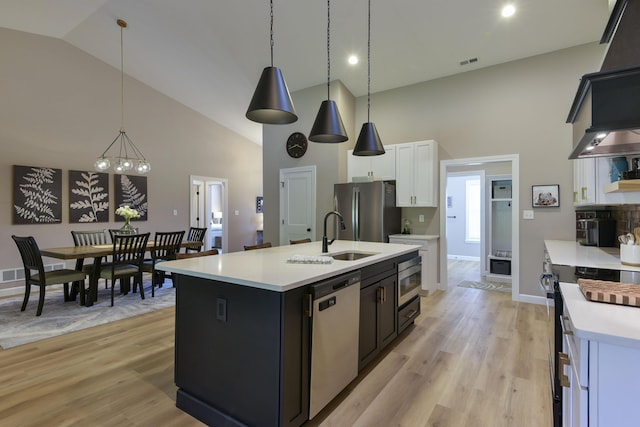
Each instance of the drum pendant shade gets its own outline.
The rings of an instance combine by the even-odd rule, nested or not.
[[[277,67],[270,66],[264,68],[246,114],[247,118],[253,121],[266,124],[287,124],[295,122],[298,118],[295,112],[292,100],[283,76],[281,70]]]
[[[321,104],[320,108],[315,120],[309,136],[309,140],[322,143],[338,143],[347,141],[348,139],[342,120],[335,101],[331,100],[324,100]]]

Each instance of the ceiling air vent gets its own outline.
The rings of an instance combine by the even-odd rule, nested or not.
[[[476,63],[477,61],[478,63],[478,59],[479,58],[475,57],[473,58],[472,58],[465,60],[459,62],[460,66],[463,66]]]

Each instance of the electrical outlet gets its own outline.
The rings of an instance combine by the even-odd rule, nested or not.
[[[523,210],[523,219],[531,220],[534,219],[534,211],[532,210]]]
[[[424,217],[425,216],[421,214],[420,216],[419,214],[419,222],[422,223],[423,223],[425,219]]]
[[[177,216],[178,215],[178,211],[179,210],[175,209],[173,211],[173,216]]]
[[[235,210],[234,213],[235,216],[239,216],[239,210]]]

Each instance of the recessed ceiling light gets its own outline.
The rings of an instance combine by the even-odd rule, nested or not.
[[[502,9],[501,14],[503,17],[510,17],[515,14],[515,12],[516,10],[514,5],[512,4],[507,4],[509,5],[505,5]]]
[[[356,65],[359,61],[358,57],[355,55],[350,55],[348,59],[348,63],[352,65]]]

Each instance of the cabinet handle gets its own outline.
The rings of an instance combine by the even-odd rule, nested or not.
[[[587,187],[581,187],[582,199],[582,200],[586,200],[587,199],[586,195]]]
[[[308,296],[308,306],[307,315],[310,319],[312,317],[313,307],[313,297],[311,293],[309,293]]]
[[[412,310],[408,313],[407,313],[406,317],[409,319],[410,319],[416,315],[417,315],[418,311],[416,310]]]
[[[387,299],[387,295],[386,288],[383,287],[382,289],[383,293],[383,303],[385,303]]]
[[[565,330],[567,331],[562,332],[566,335],[572,336],[574,335],[574,331],[570,330]]]
[[[575,203],[579,202],[578,201],[578,192],[576,191],[573,192],[574,198],[573,196],[574,202]]]
[[[560,378],[559,379],[561,387],[566,388],[570,388],[570,381],[568,376],[564,374],[564,366],[570,366],[570,360],[568,355],[564,353],[559,353],[559,363],[558,370],[560,374]]]

